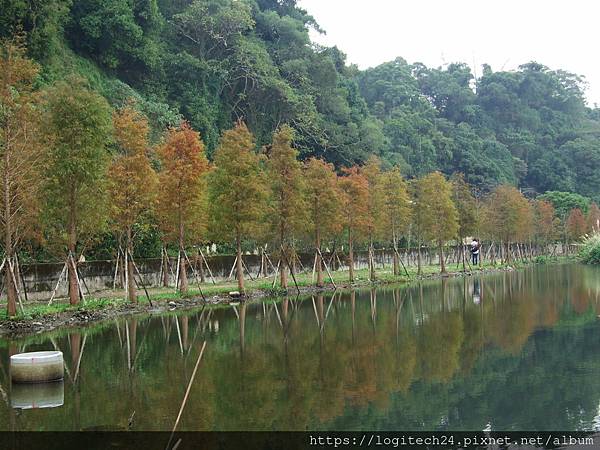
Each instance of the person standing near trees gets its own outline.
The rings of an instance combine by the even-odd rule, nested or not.
[[[478,239],[474,238],[470,244],[470,250],[472,257],[472,264],[475,266],[479,264],[479,259],[480,249],[481,245]]]

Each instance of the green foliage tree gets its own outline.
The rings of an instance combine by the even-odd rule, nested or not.
[[[71,79],[67,82],[60,82],[47,91],[46,97],[44,127],[48,156],[48,161],[45,170],[45,216],[51,243],[69,251],[68,271],[69,275],[69,295],[71,304],[79,304],[80,297],[75,258],[78,244],[87,242],[106,226],[106,171],[109,160],[106,146],[110,142],[111,126],[111,112],[108,103],[101,97],[88,89],[81,79]]]
[[[403,177],[399,168],[397,167],[383,173],[381,180],[381,186],[383,195],[382,226],[385,236],[392,241],[394,249],[393,264],[393,271],[394,275],[399,275],[399,264],[398,241],[400,237],[406,233],[411,222],[411,202],[407,184]]]
[[[452,192],[452,199],[456,208],[458,216],[458,241],[460,245],[463,270],[465,270],[465,258],[464,239],[476,232],[478,224],[477,221],[477,203],[469,185],[464,179],[464,176],[460,173],[456,173],[451,176]]]
[[[571,192],[548,191],[537,198],[547,201],[551,203],[555,209],[558,216],[564,220],[568,215],[572,209],[578,208],[582,210],[582,212],[587,212],[590,203],[589,199],[579,194]]]
[[[273,142],[270,148],[266,168],[266,172],[270,186],[270,206],[268,217],[272,232],[278,236],[279,252],[281,253],[280,276],[281,287],[287,290],[288,284],[287,276],[288,266],[295,256],[293,236],[301,230],[306,221],[306,202],[303,194],[305,189],[301,163],[297,160],[297,151],[292,147],[293,131],[289,126],[282,126],[273,136]]]
[[[239,121],[234,128],[224,133],[214,157],[215,168],[211,173],[209,185],[212,227],[215,236],[224,240],[235,239],[237,260],[236,267],[236,275],[240,292],[244,294],[244,282],[242,260],[242,241],[260,229],[265,212],[268,193],[264,173],[261,167],[260,157],[254,152],[255,144],[252,134],[244,123]]]

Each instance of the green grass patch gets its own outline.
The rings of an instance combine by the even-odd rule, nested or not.
[[[67,299],[61,299],[50,305],[43,303],[25,305],[23,314],[19,308],[17,316],[12,320],[33,320],[67,312],[93,311],[124,307],[130,303],[125,297],[123,291],[118,292],[104,292],[98,297],[86,297],[86,302],[73,306],[69,304]],[[365,287],[374,285],[403,284],[421,279],[434,277],[440,273],[440,267],[436,264],[423,264],[420,276],[417,267],[413,266],[407,267],[408,276],[404,271],[400,276],[394,275],[390,266],[376,268],[376,281],[370,282],[368,269],[354,270],[354,281],[350,283],[348,270],[338,270],[330,273],[337,287]],[[187,299],[199,299],[201,295],[200,287],[206,298],[225,295],[232,291],[238,291],[236,280],[220,281],[215,284],[205,283],[198,287],[197,283],[190,283],[188,292],[184,294],[171,288],[159,287],[148,288],[152,303],[160,305],[172,301]],[[536,257],[533,261],[514,261],[509,264],[492,263],[487,262],[471,270],[467,267],[467,272],[474,273],[492,270],[503,270],[509,268],[521,268],[529,266],[533,263],[538,264],[560,263],[573,260],[567,257],[544,257]],[[288,292],[280,287],[279,280],[273,286],[273,277],[245,281],[245,289],[248,294],[259,292],[263,293],[270,297],[285,296]],[[300,288],[315,286],[311,271],[296,274],[296,280]],[[447,264],[447,270],[449,274],[456,274],[462,272],[462,265]],[[143,290],[138,290],[138,303],[145,307],[149,303]],[[324,277],[327,289],[333,289],[330,277],[325,272]],[[0,320],[7,320],[6,308],[1,308],[0,313]],[[292,277],[289,277],[289,292],[294,292],[295,288]]]

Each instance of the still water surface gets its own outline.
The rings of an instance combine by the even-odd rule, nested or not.
[[[298,298],[272,299],[246,305],[122,319],[85,328],[58,331],[0,344],[0,430],[117,430],[131,428],[135,430],[171,430],[201,347],[206,339],[206,350],[178,430],[355,430],[359,429],[400,430],[596,430],[600,429],[600,269],[574,265],[542,266],[516,272],[433,281],[407,287],[338,292]],[[68,371],[63,382],[49,387],[9,385],[8,372],[9,352],[62,349]]]

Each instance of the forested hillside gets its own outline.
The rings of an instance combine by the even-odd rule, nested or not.
[[[204,141],[211,158],[222,130],[231,128],[236,119],[243,118],[257,139],[257,146],[268,144],[274,130],[285,123],[295,128],[295,144],[302,157],[321,156],[340,168],[364,161],[375,153],[388,165],[398,165],[408,178],[438,169],[447,174],[463,172],[467,181],[485,191],[499,183],[512,183],[533,194],[548,191],[573,191],[600,201],[600,175],[599,112],[585,107],[582,78],[562,70],[554,71],[538,63],[527,63],[515,72],[494,72],[486,65],[476,80],[467,64],[451,64],[443,68],[431,68],[399,59],[362,72],[346,62],[344,54],[335,48],[323,48],[309,41],[309,28],[320,29],[312,17],[292,0],[65,0],[34,1],[0,0],[0,33],[6,37],[21,29],[27,33],[29,53],[42,64],[41,83],[49,84],[75,73],[83,77],[114,106],[121,106],[133,96],[150,122],[153,138],[158,140],[165,128],[186,118]]]

